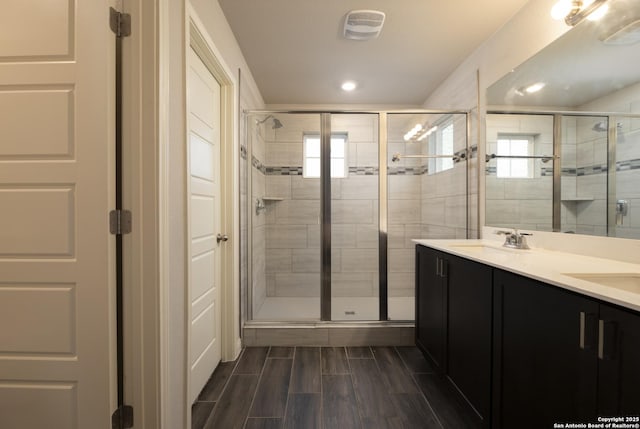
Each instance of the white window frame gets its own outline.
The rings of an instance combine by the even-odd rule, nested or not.
[[[344,167],[339,175],[331,168],[331,178],[347,178],[349,170],[348,161],[348,133],[342,132],[331,133],[331,142],[333,146],[334,139],[342,139],[344,142],[344,156],[340,157],[334,155],[334,150],[331,151],[331,160],[339,159],[344,161]],[[319,178],[321,175],[312,175],[307,172],[307,159],[316,159],[320,162],[320,157],[311,157],[307,155],[307,143],[308,139],[315,139],[320,140],[321,138],[320,134],[316,133],[303,133],[303,178]]]
[[[429,136],[428,145],[428,155],[451,155],[451,158],[430,158],[428,164],[428,174],[430,175],[452,169],[454,166],[453,156],[454,152],[454,145],[455,141],[453,119],[451,118],[438,125],[438,130]],[[450,141],[445,141],[445,134],[449,133],[450,129]],[[450,148],[444,148],[445,144],[449,145],[450,142]],[[444,149],[448,149],[446,154]]]
[[[496,159],[496,176],[500,178],[509,179],[522,179],[533,178],[535,173],[535,164],[533,158],[527,159],[521,159],[499,158]],[[525,140],[528,142],[526,156],[533,156],[534,150],[535,136],[530,134],[499,134],[496,141],[496,155],[501,156],[507,156],[512,155],[513,150],[511,146],[513,141],[521,141]],[[526,165],[526,170],[525,174],[519,175],[513,175],[514,166],[516,163]],[[499,151],[500,141],[509,141],[509,148],[508,153]]]

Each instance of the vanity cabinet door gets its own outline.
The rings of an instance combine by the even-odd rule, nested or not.
[[[599,369],[598,374],[598,413],[602,416],[640,416],[640,314],[622,309],[606,304],[600,304],[598,348]]]
[[[442,373],[446,371],[446,319],[447,297],[446,284],[441,274],[441,270],[444,264],[439,252],[417,244],[416,249],[416,325],[415,330],[416,344]]]
[[[499,270],[494,270],[494,393],[494,411],[493,428],[547,428],[556,423],[593,421],[596,416],[597,398],[597,317],[599,307],[596,301],[526,278]]]
[[[492,268],[488,266],[451,255],[446,255],[448,264],[446,274],[448,286],[448,376],[479,414],[484,421],[488,421],[490,409],[491,379],[492,298]]]

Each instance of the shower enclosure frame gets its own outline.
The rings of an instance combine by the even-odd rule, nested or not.
[[[640,119],[640,115],[636,113],[592,111],[538,110],[515,109],[511,110],[488,109],[486,114],[507,115],[536,115],[553,117],[553,175],[552,208],[552,231],[561,232],[561,177],[562,173],[560,156],[563,142],[562,135],[562,118],[567,116],[580,117],[602,117],[608,120],[607,139],[607,207],[606,214],[607,236],[616,226],[616,206],[612,203],[616,197],[616,176],[617,172],[616,145],[618,137],[617,120],[623,118]],[[481,167],[478,171],[484,171]]]
[[[467,198],[465,218],[466,237],[469,238],[469,161],[471,157],[471,110],[440,110],[418,109],[381,110],[243,110],[247,137],[250,129],[249,115],[296,114],[318,114],[320,119],[321,151],[320,200],[320,251],[321,257],[320,286],[320,320],[312,323],[324,322],[353,324],[354,321],[331,320],[331,185],[330,167],[331,131],[331,116],[342,114],[362,114],[377,115],[378,125],[378,242],[379,320],[363,321],[356,321],[361,324],[388,322],[388,250],[387,246],[388,232],[388,176],[387,171],[388,143],[387,139],[388,123],[388,115],[400,114],[415,115],[431,114],[440,115],[465,115],[465,148],[466,152],[465,185],[465,194]],[[253,311],[253,271],[252,262],[253,258],[252,239],[253,228],[252,203],[252,162],[253,150],[251,141],[247,138],[247,214],[247,265],[247,281],[246,306],[247,322],[255,322]],[[269,324],[287,323],[291,325],[292,321],[269,321]],[[395,320],[391,322],[403,323]]]

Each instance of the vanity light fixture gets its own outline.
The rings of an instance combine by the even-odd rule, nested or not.
[[[408,141],[412,139],[416,136],[418,132],[420,132],[423,128],[422,124],[416,124],[413,128],[404,135],[404,141]]]
[[[565,23],[570,26],[575,26],[584,19],[596,20],[602,18],[606,13],[609,7],[605,4],[607,0],[560,0],[552,7],[551,14],[552,18],[556,20],[564,19]]]
[[[341,87],[343,91],[350,92],[356,89],[357,85],[354,81],[347,81],[343,83],[342,83]]]

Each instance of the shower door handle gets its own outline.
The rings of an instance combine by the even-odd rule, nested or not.
[[[219,233],[218,233],[216,237],[217,243],[220,243],[221,241],[225,242],[228,241],[228,237],[225,233],[224,235]]]

